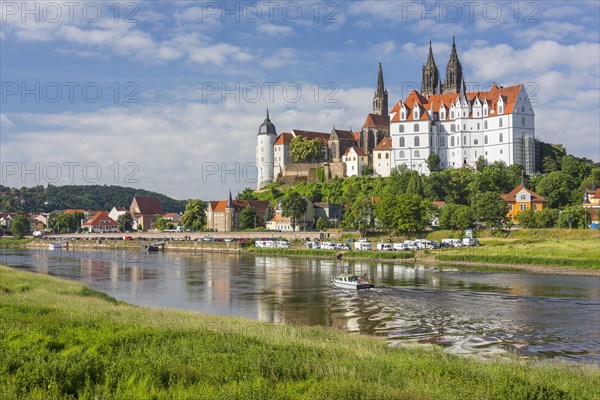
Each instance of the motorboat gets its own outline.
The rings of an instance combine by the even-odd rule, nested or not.
[[[344,289],[357,289],[355,290],[374,288],[375,286],[372,279],[366,279],[366,274],[362,276],[359,276],[351,274],[342,274],[340,275],[332,276],[332,282],[333,286]]]

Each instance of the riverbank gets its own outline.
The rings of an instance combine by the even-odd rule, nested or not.
[[[405,399],[591,399],[600,397],[600,390],[596,383],[600,378],[600,371],[597,366],[564,364],[560,362],[521,360],[512,357],[484,360],[450,355],[437,348],[390,348],[383,339],[348,334],[330,328],[277,325],[236,318],[209,316],[181,310],[152,309],[128,305],[79,284],[0,266],[0,399],[35,398],[198,398],[352,398]]]

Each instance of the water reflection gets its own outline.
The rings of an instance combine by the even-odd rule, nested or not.
[[[267,322],[332,326],[349,331],[384,336],[394,345],[413,343],[439,344],[452,353],[486,355],[510,351],[525,356],[539,356],[600,363],[600,314],[600,278],[592,277],[473,272],[455,268],[313,259],[225,254],[165,253],[153,254],[137,251],[62,251],[3,250],[1,262],[19,268],[79,281],[130,303],[159,307],[182,308],[214,314],[243,316]],[[356,292],[335,289],[330,286],[330,276],[339,272],[366,273],[375,278],[378,286],[375,290]]]

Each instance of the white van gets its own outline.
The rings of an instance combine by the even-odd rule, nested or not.
[[[474,238],[463,238],[462,243],[463,246],[479,246],[479,243],[478,239]]]
[[[371,244],[367,239],[362,238],[355,242],[355,249],[358,250],[370,250],[372,249]]]
[[[394,251],[393,246],[387,243],[377,243],[377,250],[382,251]]]
[[[330,250],[335,250],[336,248],[336,246],[334,242],[322,242],[321,245],[321,249]]]

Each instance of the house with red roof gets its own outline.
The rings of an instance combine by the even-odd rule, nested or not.
[[[368,165],[368,155],[362,148],[353,146],[346,150],[342,157],[342,161],[344,162],[346,169],[345,176],[362,176],[363,172],[363,168]]]
[[[510,192],[506,194],[502,194],[499,196],[509,204],[509,209],[506,217],[512,221],[518,221],[518,214],[523,211],[529,210],[540,211],[545,207],[545,198],[539,195],[526,187],[523,182]]]
[[[140,225],[143,230],[147,230],[153,227],[156,220],[164,213],[157,199],[153,197],[144,197],[135,195],[130,206],[130,212],[134,220],[134,229],[139,229]]]
[[[240,229],[240,215],[243,209],[249,207],[253,207],[256,212],[256,218],[257,226],[263,226],[266,211],[269,206],[269,201],[249,200],[233,200],[230,191],[228,200],[210,201],[205,211],[207,219],[207,229],[219,232],[230,232]]]
[[[115,232],[119,232],[118,227],[118,223],[110,217],[108,211],[101,211],[96,213],[92,218],[82,224],[82,228],[89,231],[91,233],[100,233]]]
[[[392,143],[391,138],[385,136],[373,150],[373,159],[372,161],[374,173],[377,176],[385,177],[389,177],[391,173],[391,156],[392,150],[391,145]]]

